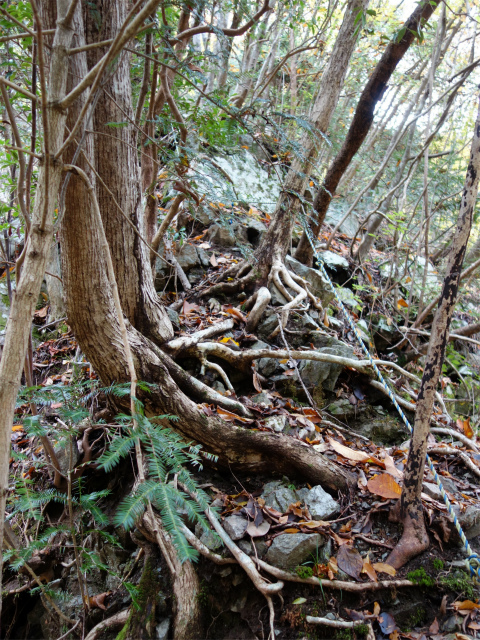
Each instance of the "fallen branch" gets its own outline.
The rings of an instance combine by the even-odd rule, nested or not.
[[[454,448],[450,447],[432,447],[427,450],[428,454],[441,455],[455,455],[459,457],[464,463],[466,467],[471,471],[478,477],[480,477],[480,468],[475,465],[475,464],[467,454]]]
[[[445,427],[433,427],[430,429],[431,433],[443,435],[448,435],[462,442],[473,451],[477,452],[480,450],[475,443],[465,435],[461,433]]]
[[[126,623],[128,619],[129,613],[129,609],[126,609],[104,620],[97,624],[88,634],[85,638],[85,640],[96,640],[108,629],[114,629],[123,627]]]

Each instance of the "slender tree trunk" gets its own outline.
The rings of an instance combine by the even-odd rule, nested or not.
[[[262,272],[269,268],[275,258],[283,260],[290,245],[292,224],[296,212],[300,211],[300,202],[296,194],[302,196],[308,184],[309,178],[315,168],[317,158],[323,143],[323,136],[326,135],[343,86],[350,60],[357,41],[356,25],[355,20],[359,11],[364,11],[368,6],[369,0],[350,0],[346,8],[342,23],[327,65],[322,75],[316,101],[311,114],[311,122],[316,133],[305,132],[298,146],[303,152],[303,156],[294,160],[285,180],[284,189],[278,201],[268,230],[256,253],[257,260]]]
[[[316,219],[311,225],[313,235],[317,236],[324,221],[329,205],[341,178],[355,155],[361,146],[373,122],[375,107],[382,98],[387,88],[387,84],[396,68],[414,40],[415,35],[430,18],[437,5],[424,0],[415,10],[403,27],[405,33],[400,40],[389,44],[368,81],[361,95],[351,124],[345,140],[339,152],[330,166],[314,201],[314,207]],[[303,233],[295,254],[296,258],[306,264],[311,264],[313,253],[307,235]]]
[[[462,266],[470,233],[477,194],[480,169],[480,102],[475,125],[469,162],[456,230],[449,256],[440,301],[434,318],[424,371],[417,401],[414,429],[404,476],[404,484],[400,502],[400,514],[404,529],[402,538],[386,561],[397,569],[428,546],[428,536],[426,531],[421,500],[421,493],[424,474],[428,437],[433,404],[444,358],[450,324],[457,298]]]
[[[55,153],[62,147],[67,114],[55,108],[55,103],[64,96],[67,82],[68,66],[67,51],[71,45],[73,34],[70,21],[58,20],[52,49],[48,79],[49,95],[44,120],[47,125],[48,135],[43,139],[48,142],[48,155],[40,166],[38,178],[36,196],[21,278],[18,283],[7,323],[4,347],[0,364],[0,569],[0,582],[3,563],[3,538],[6,498],[8,490],[8,484],[11,430],[17,394],[24,365],[31,324],[38,296],[46,267],[53,235],[53,218],[63,174],[62,164],[54,160]],[[69,0],[57,0],[58,13],[61,18],[65,18],[70,4]]]

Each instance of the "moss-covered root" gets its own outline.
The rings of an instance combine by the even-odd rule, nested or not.
[[[125,625],[118,635],[116,640],[152,640],[156,637],[155,622],[155,618],[156,602],[159,590],[159,586],[154,569],[154,564],[150,555],[147,553],[140,582],[138,586],[138,597],[137,602],[138,606],[132,605],[128,619]]]

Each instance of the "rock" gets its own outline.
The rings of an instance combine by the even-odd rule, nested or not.
[[[262,338],[268,338],[271,334],[278,326],[278,318],[276,314],[272,312],[272,313],[264,318],[259,325],[257,330],[257,334]]]
[[[223,394],[226,392],[226,388],[224,384],[220,381],[219,380],[215,380],[212,385],[212,389]]]
[[[269,396],[264,392],[260,392],[262,393],[256,394],[257,395],[251,397],[250,400],[256,404],[257,404],[268,407],[273,407],[273,402]]]
[[[275,487],[273,486],[277,483],[268,483],[264,488],[262,495],[264,497],[266,504],[283,513],[288,509],[290,505],[298,501],[296,493],[291,489],[284,486],[280,483]]]
[[[471,505],[467,507],[464,513],[461,513],[458,517],[460,523],[468,539],[470,539],[480,535],[480,508]]]
[[[350,424],[350,428],[355,432],[365,436],[370,439],[376,444],[382,445],[397,444],[401,443],[407,433],[407,429],[403,423],[398,419],[388,415],[377,418],[371,418],[364,415],[360,414],[359,419],[355,424]]]
[[[352,290],[346,287],[336,287],[336,293],[345,306],[353,309],[359,304],[356,299],[354,294]]]
[[[184,243],[181,247],[179,251],[176,256],[177,261],[185,272],[187,272],[194,267],[199,265],[200,263],[199,257],[195,246],[188,243]]]
[[[256,368],[258,372],[266,377],[270,377],[272,375],[277,371],[282,371],[278,360],[273,358],[260,358],[256,363]],[[253,350],[258,350],[271,348],[268,344],[260,340],[253,344],[250,348]]]
[[[346,212],[346,208],[344,208],[340,202],[338,203],[333,200],[327,211],[325,223],[333,227],[337,225],[344,216]],[[339,230],[340,233],[344,233],[349,237],[353,238],[357,232],[359,225],[359,220],[358,215],[353,211],[348,218],[340,225]]]
[[[434,499],[439,501],[443,501],[442,495],[439,488],[436,483],[424,482],[423,485],[423,492],[427,495]]]
[[[212,551],[215,551],[219,549],[223,546],[223,543],[217,534],[215,534],[211,529],[204,530],[200,524],[197,524],[195,528],[195,534],[206,547]]]
[[[288,303],[288,300],[284,296],[273,283],[270,283],[268,287],[271,294],[271,299],[270,304],[273,306],[282,306]]]
[[[307,388],[315,390],[319,386],[329,391],[333,391],[335,387],[337,380],[343,368],[342,365],[325,362],[303,360],[299,367],[300,374],[304,383]],[[353,357],[354,353],[352,348],[339,341],[335,346],[317,349],[320,353],[324,353],[349,358]]]
[[[308,493],[305,499],[305,503],[313,519],[318,520],[325,520],[337,514],[340,509],[339,503],[319,485],[315,485]]]
[[[170,308],[171,307],[166,307],[166,311],[168,316],[169,317],[172,324],[176,329],[180,329],[180,320],[179,315],[175,310]]]
[[[425,270],[427,271],[425,282],[425,290],[424,295],[429,299],[435,297],[443,280],[435,267],[423,257],[417,255],[413,260],[411,257],[408,261],[406,274],[401,282],[402,286],[408,291],[412,290],[414,295],[418,297],[421,295],[423,284],[423,278]],[[392,271],[392,263],[388,261],[380,265],[380,275],[384,278],[388,278]],[[415,260],[418,263],[415,270]]]
[[[225,519],[223,525],[225,530],[233,541],[240,540],[244,536],[246,529],[248,525],[248,520],[244,517],[238,514],[233,514]]]
[[[317,550],[325,543],[324,537],[317,533],[311,534],[296,533],[298,534],[283,534],[276,537],[267,552],[266,559],[269,564],[285,570],[292,570],[307,560],[311,554],[316,554]]]
[[[260,221],[253,218],[249,218],[246,225],[247,231],[247,237],[250,244],[255,248],[259,245],[267,229],[264,223]]]
[[[237,546],[245,553],[250,557],[253,553],[253,546],[251,542],[247,540],[238,540]]]
[[[299,276],[305,279],[309,283],[311,292],[320,298],[324,307],[325,307],[333,300],[334,296],[330,289],[328,284],[317,270],[307,267],[287,254],[286,261],[286,266]]]
[[[165,618],[158,623],[155,628],[156,632],[156,640],[168,640],[170,625],[170,618]]]
[[[264,422],[265,426],[270,428],[274,430],[275,432],[279,433],[283,431],[287,423],[287,417],[284,415],[278,415],[276,416],[272,416],[265,418]]]
[[[332,403],[326,407],[326,411],[332,415],[337,417],[343,420],[347,419],[356,415],[357,411],[355,406],[351,404],[347,398],[339,398]]]
[[[211,266],[209,257],[207,253],[203,248],[199,247],[195,247],[197,252],[199,262],[201,266],[208,269]]]
[[[442,625],[442,631],[446,633],[452,633],[457,631],[461,631],[462,627],[462,623],[463,621],[461,617],[457,615],[452,615],[445,620]]]
[[[225,247],[232,247],[236,245],[236,240],[235,235],[232,228],[225,226],[221,225],[217,223],[211,226],[208,231],[206,235],[209,241],[220,246]]]
[[[347,270],[349,269],[349,263],[344,257],[337,254],[331,251],[327,250],[319,252],[319,256],[327,267],[334,270],[340,269]]]
[[[317,330],[318,328],[318,323],[313,319],[312,315],[306,313],[302,315],[301,321],[304,329]]]

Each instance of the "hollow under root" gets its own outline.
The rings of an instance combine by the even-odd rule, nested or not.
[[[229,282],[223,281],[226,276],[227,278],[227,272],[221,276],[223,280],[210,287],[201,293],[201,297],[212,296],[220,294],[234,294],[243,291],[256,280],[256,275],[251,269],[250,264],[249,267],[248,272],[241,277],[237,276],[233,281]]]

